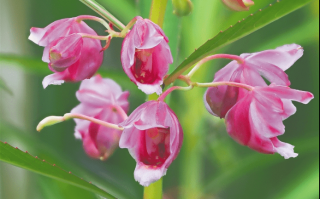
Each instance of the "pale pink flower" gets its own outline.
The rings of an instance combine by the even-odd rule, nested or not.
[[[174,112],[170,109],[168,105],[162,101],[148,101],[140,106],[130,115],[128,119],[118,125],[124,128],[119,144],[120,148],[127,148],[132,156],[136,161],[136,167],[134,173],[135,180],[144,186],[148,186],[152,183],[158,180],[165,175],[168,168],[172,162],[177,156],[180,150],[182,144],[183,136],[182,128]]]
[[[124,121],[124,116],[129,107],[129,103],[127,99],[129,95],[128,91],[123,92],[118,84],[112,80],[107,78],[103,79],[99,74],[88,80],[83,80],[78,91],[76,93],[77,98],[81,103],[72,110],[71,113],[76,113],[95,118],[110,123],[117,124]],[[123,131],[105,127],[95,123],[86,120],[74,119],[76,123],[75,132],[75,137],[83,140],[83,146],[85,151],[90,157],[104,159],[108,158],[119,145],[119,140],[122,132]]]
[[[121,56],[121,60],[123,68],[126,74],[127,74],[131,81],[135,83],[138,87],[141,90],[147,94],[151,94],[156,92],[159,95],[162,91],[161,86],[163,83],[164,76],[168,73],[169,66],[173,61],[170,49],[168,45],[168,39],[160,27],[151,21],[147,19],[143,19],[140,17],[136,17],[137,20],[131,31],[125,37],[122,45]]]
[[[227,128],[227,131],[231,137],[241,144],[246,146],[261,153],[269,154],[278,153],[287,159],[292,157],[296,157],[298,154],[294,153],[293,146],[289,144],[279,141],[277,137],[285,133],[285,127],[282,121],[286,119],[296,112],[296,108],[291,101],[297,101],[306,104],[313,98],[312,94],[308,92],[291,89],[289,87],[272,84],[270,86],[264,87],[256,87],[234,105],[226,115],[225,120]]]
[[[240,63],[236,61],[231,62],[215,74],[214,82],[219,82],[224,81],[241,83],[253,86],[267,86],[267,84],[263,78],[264,77],[270,82],[279,85],[290,86],[290,82],[287,75],[284,71],[291,67],[303,54],[303,50],[300,45],[293,44],[289,45],[286,45],[279,47],[274,50],[268,50],[256,53],[248,54],[248,53],[239,55],[244,59],[244,63]],[[207,109],[213,115],[224,118],[230,108],[234,106],[234,104],[246,94],[246,90],[228,86],[221,86],[217,87],[212,87],[207,90],[204,96],[204,102]]]
[[[57,85],[61,84],[65,81],[76,82],[92,77],[100,66],[103,60],[103,52],[99,52],[102,48],[99,40],[90,38],[82,38],[80,34],[76,33],[83,33],[97,36],[96,32],[88,26],[85,22],[77,20],[77,16],[73,18],[61,19],[50,24],[44,28],[31,28],[29,39],[39,45],[45,47],[42,59],[45,62],[49,63],[49,69],[55,73],[45,77],[42,83],[44,88],[51,84],[55,84]]]
[[[255,3],[251,0],[222,0],[223,3],[231,9],[237,11],[245,11],[249,10],[250,6],[253,6],[254,4]]]

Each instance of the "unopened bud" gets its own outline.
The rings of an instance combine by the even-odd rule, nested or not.
[[[254,5],[254,2],[251,0],[222,0],[223,3],[231,9],[237,11],[245,11],[249,10],[250,7]]]
[[[185,16],[189,15],[192,11],[193,9],[193,5],[191,1],[189,0],[172,0],[173,5],[174,9],[173,13],[178,16],[181,17],[181,16]]]
[[[50,116],[45,118],[41,121],[40,121],[39,125],[38,123],[36,130],[40,132],[44,127],[53,125],[57,123],[59,123],[64,121],[66,120],[62,117],[60,116]]]

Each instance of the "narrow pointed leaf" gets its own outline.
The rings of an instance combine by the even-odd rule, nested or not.
[[[292,12],[298,9],[312,1],[313,0],[281,0],[263,10],[259,11],[254,14],[249,16],[244,20],[241,19],[241,21],[228,29],[220,33],[213,38],[209,40],[189,56],[186,60],[181,63],[178,67],[165,81],[166,86],[170,84],[180,75],[187,70],[191,66],[199,61],[203,58],[211,54],[216,50],[225,46],[255,31]]]
[[[34,157],[28,153],[22,151],[17,148],[15,148],[8,144],[0,141],[0,160],[19,167],[41,174],[51,178],[53,178],[64,182],[93,192],[109,199],[115,199],[115,197],[101,189],[90,183],[72,174],[67,172],[55,165],[50,164],[43,160]]]

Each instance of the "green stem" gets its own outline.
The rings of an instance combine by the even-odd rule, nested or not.
[[[149,19],[160,26],[161,27],[162,27],[164,19],[165,13],[166,8],[168,0],[153,0],[152,3],[150,13]]]
[[[161,27],[162,27],[165,15],[165,12],[168,0],[153,0],[151,6],[149,19]],[[162,178],[160,179],[154,183],[153,183],[147,187],[144,187],[144,199],[162,199]],[[153,95],[149,95],[147,100],[149,101],[151,100],[155,100],[159,97],[155,94],[151,94]]]
[[[147,187],[144,188],[144,195],[143,199],[162,199],[162,177],[161,179],[154,183],[153,183]]]
[[[111,14],[102,6],[100,4],[93,0],[80,0],[80,1],[96,12],[111,23],[120,30],[122,31],[125,27],[122,23]]]

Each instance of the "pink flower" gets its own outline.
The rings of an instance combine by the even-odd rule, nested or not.
[[[231,137],[241,144],[246,146],[261,153],[272,154],[277,152],[285,158],[287,159],[292,157],[296,157],[298,154],[294,153],[293,146],[278,140],[277,136],[284,134],[285,128],[282,121],[292,115],[296,112],[296,107],[292,104],[292,100],[307,104],[313,98],[312,94],[308,92],[290,89],[289,87],[272,84],[267,87],[256,87],[240,100],[230,109],[225,118],[227,129],[227,131]]]
[[[129,95],[129,91],[122,92],[121,88],[117,83],[110,79],[103,79],[98,75],[88,80],[83,80],[78,91],[77,90],[76,96],[81,103],[70,112],[73,113],[81,114],[107,122],[117,124],[124,121],[124,115],[128,110],[129,104],[127,99]],[[119,141],[122,131],[109,128],[84,120],[78,119],[74,119],[76,123],[75,132],[75,137],[83,140],[83,146],[85,151],[90,157],[104,159],[108,158],[119,145]]]
[[[130,153],[137,163],[134,173],[135,180],[144,186],[149,186],[151,183],[156,181],[166,174],[166,170],[177,156],[181,147],[183,138],[183,133],[182,128],[174,112],[169,108],[167,104],[161,101],[148,101],[140,106],[131,114],[127,120],[119,124],[124,130],[120,140],[119,148],[128,148]]]
[[[245,11],[249,10],[249,7],[254,5],[254,2],[251,0],[222,0],[223,3],[231,9],[237,11]]]
[[[253,86],[268,86],[261,76],[265,77],[270,82],[279,85],[290,86],[290,82],[287,75],[284,71],[291,67],[303,54],[303,50],[300,45],[292,44],[276,48],[275,50],[268,50],[256,53],[239,55],[244,59],[244,63],[238,63],[237,61],[233,61],[219,71],[215,75],[214,82],[228,81],[233,82],[241,83]],[[246,90],[228,86],[220,86],[218,87],[212,87],[207,90],[204,96],[205,105],[208,111],[212,114],[219,117],[224,118],[230,108],[234,106],[236,102],[246,94]]]
[[[45,62],[49,63],[49,69],[55,73],[45,77],[42,83],[44,88],[51,84],[59,85],[65,81],[76,82],[92,77],[100,66],[103,60],[103,53],[99,53],[102,48],[99,40],[90,38],[82,38],[80,34],[76,33],[84,33],[92,35],[97,35],[95,31],[88,26],[85,22],[77,20],[78,17],[63,19],[53,22],[44,28],[31,28],[29,39],[39,45],[45,47],[42,59]]]
[[[140,17],[136,17],[137,20],[131,31],[128,33],[124,40],[122,45],[121,56],[121,60],[123,68],[126,74],[127,74],[131,81],[135,83],[138,87],[141,90],[147,94],[151,94],[155,92],[160,95],[162,91],[161,86],[163,83],[164,76],[168,73],[169,66],[173,61],[170,49],[168,45],[168,39],[160,27],[151,21],[147,19],[143,19]]]

